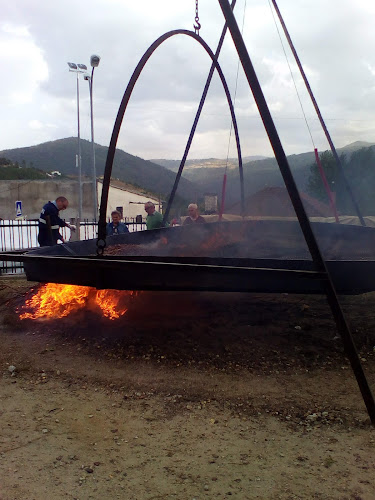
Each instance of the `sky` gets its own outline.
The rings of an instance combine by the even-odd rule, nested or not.
[[[151,44],[164,33],[177,29],[194,30],[195,0],[65,0],[61,3],[42,0],[0,0],[1,9],[0,28],[0,150],[29,146],[77,135],[77,75],[69,71],[67,62],[84,63],[90,68],[90,56],[95,53],[101,57],[99,67],[95,69],[93,82],[94,131],[95,142],[108,147],[119,106],[129,80],[140,59]],[[338,148],[356,141],[375,142],[375,1],[368,0],[278,0],[278,5],[334,144]],[[179,34],[167,40],[153,54],[138,79],[125,114],[117,146],[129,153],[145,159],[182,159],[211,62],[202,47],[192,38]],[[321,152],[329,147],[296,64],[269,0],[236,0],[235,15],[286,154],[298,154],[318,148]],[[228,32],[219,58],[235,107],[243,156],[272,156],[272,150],[232,41]],[[237,156],[227,101],[219,78],[214,76],[188,158],[224,158]],[[218,0],[199,0],[198,13],[201,26],[200,36],[215,50],[225,21]],[[91,140],[89,86],[81,74],[79,78],[80,130],[82,139]]]

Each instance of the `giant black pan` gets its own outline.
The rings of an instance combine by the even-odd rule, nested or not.
[[[131,233],[107,238],[107,247],[128,245],[126,255],[113,255],[97,256],[95,239],[36,249],[19,258],[24,262],[27,279],[33,281],[72,284],[126,290],[178,290],[264,292],[323,293],[322,282],[327,276],[316,272],[298,221],[262,220],[247,220],[177,227]],[[338,293],[349,294],[363,293],[375,290],[375,229],[369,227],[313,222],[312,227]]]

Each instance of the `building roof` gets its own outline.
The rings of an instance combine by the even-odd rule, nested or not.
[[[137,188],[134,186],[130,184],[124,182],[118,179],[111,179],[110,184],[110,186],[134,194],[145,197],[149,197],[153,200],[158,200],[158,197],[154,194],[142,189],[143,188]],[[102,184],[103,184],[103,179],[101,178],[97,180]]]

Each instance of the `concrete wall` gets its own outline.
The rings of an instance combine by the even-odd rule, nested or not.
[[[28,219],[39,218],[40,212],[43,205],[48,201],[53,201],[59,196],[65,196],[69,201],[69,208],[62,214],[65,219],[78,216],[78,183],[73,180],[56,181],[52,180],[37,180],[33,181],[23,180],[14,180],[6,181],[2,180],[0,183],[0,217],[4,219],[16,219],[15,202],[18,200],[22,201],[22,209],[23,215]],[[82,182],[83,202],[83,217],[92,219],[93,215],[93,203],[92,184],[89,182]]]
[[[60,214],[64,219],[77,218],[79,205],[78,190],[78,185],[77,181],[71,180],[57,181],[51,180],[35,180],[31,181],[25,180],[4,180],[0,182],[0,217],[3,219],[16,219],[15,201],[22,200],[22,212],[24,217],[28,219],[35,219],[39,218],[42,206],[48,201],[53,201],[59,196],[65,196],[69,201],[69,208]],[[158,200],[110,186],[107,214],[109,218],[112,210],[115,210],[117,206],[122,206],[124,217],[134,217],[138,215],[146,216],[143,206],[145,202],[149,200],[153,201],[158,209]],[[88,181],[82,183],[82,214],[84,219],[93,220],[93,196],[92,183]],[[100,204],[102,185],[99,181],[97,184],[98,194],[98,203]]]

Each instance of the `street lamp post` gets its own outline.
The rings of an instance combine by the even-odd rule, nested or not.
[[[80,222],[82,219],[82,170],[81,155],[80,132],[80,123],[79,100],[79,74],[87,71],[87,66],[83,64],[79,64],[68,62],[69,71],[76,73],[77,77],[77,112],[78,134],[78,153],[77,164],[78,168],[79,188],[79,209],[78,216]]]
[[[91,130],[91,138],[92,160],[92,170],[93,192],[93,210],[94,220],[96,220],[98,211],[97,191],[96,182],[96,163],[95,154],[94,131],[93,108],[93,81],[94,71],[95,67],[98,67],[101,58],[97,55],[92,55],[90,59],[90,63],[92,68],[91,76],[87,75],[84,76],[84,79],[88,81],[89,85],[90,101]]]

